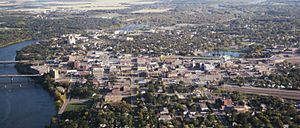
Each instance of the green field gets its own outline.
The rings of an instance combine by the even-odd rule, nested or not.
[[[83,103],[71,103],[67,105],[66,111],[75,111],[80,109],[88,107],[87,106],[87,104]]]

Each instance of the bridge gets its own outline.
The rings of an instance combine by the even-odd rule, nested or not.
[[[0,78],[5,78],[6,77],[10,78],[17,77],[39,77],[43,75],[39,74],[19,74],[21,75],[17,74],[8,74],[6,75],[0,75]]]
[[[22,63],[27,64],[39,64],[44,62],[46,61],[34,60],[36,61],[26,60],[20,60],[18,61],[0,61],[0,64],[5,64],[3,65],[8,64]]]
[[[32,79],[28,78],[24,79],[15,79],[12,81],[8,79],[6,81],[5,79],[0,81],[0,86],[3,85],[9,85],[18,84],[16,85],[23,84],[28,84],[36,82]]]
[[[21,63],[29,63],[31,61],[25,60],[21,61],[0,61],[0,64],[8,64]]]
[[[34,82],[34,81],[28,78],[29,79],[25,80],[18,81],[18,79],[15,79],[13,78],[22,77],[20,78],[25,77],[39,77],[43,75],[39,74],[7,74],[3,75],[0,75],[0,78],[5,78],[10,80],[5,81],[1,81],[0,84],[1,85],[5,85],[5,89],[7,84],[8,85],[13,86],[15,84],[20,84],[20,85],[24,84],[28,83],[26,84],[30,83]]]
[[[28,81],[20,81],[11,83],[7,82],[1,82],[0,85],[0,90],[5,89],[12,89],[25,88],[39,86],[38,84],[37,84],[32,80]]]

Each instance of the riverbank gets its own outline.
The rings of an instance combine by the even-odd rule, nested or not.
[[[46,90],[50,95],[54,97],[55,104],[57,112],[62,106],[63,104],[67,100],[66,95],[64,92],[62,95],[62,93],[58,91],[57,87],[60,86],[68,86],[66,85],[61,85],[57,83],[56,83],[51,79],[49,74],[44,74],[43,76],[39,77],[31,77],[35,82],[43,86],[41,87]],[[20,74],[38,74],[39,72],[35,70],[30,67],[32,65],[26,64],[16,64],[15,67]]]
[[[67,83],[58,83],[54,81],[49,74],[44,74],[43,76],[39,77],[32,77],[32,78],[35,82],[39,84],[55,98],[55,104],[57,111],[61,107],[66,100],[66,96],[67,94],[60,89],[63,88],[67,90],[67,89],[69,86],[69,84]],[[28,46],[23,48],[16,53],[15,60],[44,60],[48,57],[44,54],[46,53],[37,53],[37,49],[39,51],[49,48],[46,45],[48,44],[42,45],[37,45],[33,44],[32,45],[28,45]],[[16,69],[19,73],[24,74],[39,74],[39,72],[34,69],[31,68],[32,65],[30,64],[17,63],[15,66]],[[41,54],[45,55],[43,57],[39,56],[36,56],[36,54]],[[45,46],[41,48],[40,46]],[[32,54],[34,55],[29,55]]]
[[[23,42],[28,41],[33,39],[31,38],[26,38],[28,39],[23,39],[9,42],[4,44],[0,44],[0,48],[6,47],[12,45]]]
[[[48,125],[49,126],[51,122],[51,118],[57,114],[55,107],[54,97],[49,94],[40,84],[33,82],[32,78],[26,77],[17,77],[13,79],[13,83],[9,82],[12,80],[9,78],[0,78],[0,86],[4,86],[5,83],[8,87],[0,89],[0,128],[16,128],[20,127],[29,128],[40,128],[44,127]],[[19,42],[15,44],[6,47],[0,48],[0,61],[14,61],[16,56],[17,51],[19,51],[24,48],[32,44],[35,44],[36,41],[26,41],[22,42]],[[15,64],[9,64],[4,66],[0,66],[0,74],[19,74],[16,68],[15,69]],[[10,86],[15,86],[17,87],[10,88]],[[17,86],[20,84],[21,86]]]

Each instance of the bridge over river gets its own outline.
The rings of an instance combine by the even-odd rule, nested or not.
[[[43,75],[39,74],[7,74],[5,75],[0,75],[0,78],[9,77],[9,78],[16,77],[39,77]]]
[[[49,94],[39,83],[35,83],[34,80],[29,77],[20,77],[28,74],[19,74],[13,64],[20,63],[29,63],[31,64],[37,62],[19,61],[14,61],[16,56],[16,52],[29,45],[36,43],[36,41],[26,41],[12,45],[6,47],[0,48],[0,75],[3,75],[0,79],[0,128],[16,128],[20,127],[25,128],[41,128],[50,125],[51,119],[57,112],[55,108],[55,103],[53,99]],[[10,76],[13,76],[13,82],[12,84]],[[37,77],[36,75],[32,77]]]
[[[0,78],[10,78],[10,81],[0,82],[0,85],[11,86],[14,84],[19,83],[17,84],[21,83],[20,84],[24,83],[28,83],[28,81],[21,82],[16,80],[15,78],[30,77],[39,77],[43,75],[41,74],[0,74]],[[40,61],[32,61],[26,60],[22,60],[20,61],[0,61],[0,64],[5,64],[3,65],[10,64],[18,63],[33,64],[38,64],[42,62]]]
[[[0,75],[0,79],[8,79],[4,81],[5,80],[0,80],[0,85],[5,85],[4,89],[5,88],[8,86],[14,86],[15,84],[20,85],[22,85],[30,83],[34,83],[35,82],[31,79],[25,79],[25,80],[21,78],[28,77],[39,77],[43,75],[40,74],[7,74],[3,75]]]
[[[17,61],[0,61],[0,64],[5,64],[3,65],[8,64],[13,64],[18,63],[31,64],[37,65],[43,63],[45,62],[43,61],[37,60],[33,61],[29,60],[21,60]]]
[[[15,83],[14,80],[14,78],[29,77],[39,77],[43,75],[41,74],[0,74],[0,78],[10,78],[10,83],[12,83],[10,84]],[[10,60],[6,61],[0,61],[0,65],[3,64],[3,65],[10,64],[20,63],[29,64],[35,64],[39,65],[39,64],[44,62],[42,61],[35,61],[25,60],[13,61],[15,60],[9,61]],[[0,84],[4,84],[5,83],[1,83],[0,81]]]

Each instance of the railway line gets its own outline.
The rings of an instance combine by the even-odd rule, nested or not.
[[[244,93],[249,94],[254,94],[261,95],[272,96],[286,99],[299,100],[300,100],[300,91],[293,90],[289,90],[275,89],[267,88],[249,87],[242,87],[230,85],[223,85],[224,90],[229,91],[235,91]]]

